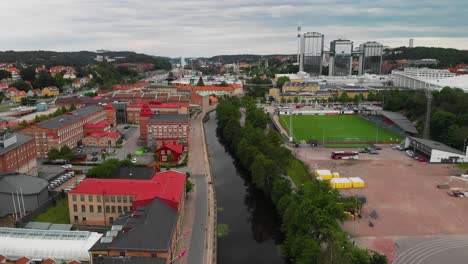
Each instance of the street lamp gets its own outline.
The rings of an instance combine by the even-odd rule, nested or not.
[[[464,139],[463,153],[465,153],[465,157],[467,153],[466,150],[466,142],[467,138]]]

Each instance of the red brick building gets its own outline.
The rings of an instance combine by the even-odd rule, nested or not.
[[[141,103],[131,104],[127,105],[126,109],[127,115],[127,123],[138,124],[140,123],[140,112],[143,107],[150,109],[153,114],[189,114],[189,103],[171,102],[170,103],[164,102],[155,101],[148,103]]]
[[[167,144],[160,147],[156,150],[156,153],[158,153],[158,162],[176,162],[180,161],[181,157],[183,156],[184,150],[184,146],[180,144],[174,144],[170,143],[172,144]]]
[[[120,133],[116,132],[92,132],[83,138],[83,145],[89,146],[110,147],[115,147],[116,145],[117,140],[121,137]]]
[[[115,127],[115,111],[112,105],[100,106],[94,105],[75,110],[59,116],[30,126],[22,131],[24,133],[35,138],[36,145],[37,157],[43,158],[47,156],[48,151],[53,147],[60,149],[61,147],[66,145],[73,148],[80,144],[85,135],[84,130],[84,125],[88,124],[97,123],[105,121]]]
[[[0,172],[10,172],[31,173],[36,167],[36,144],[34,138],[23,134],[14,132],[6,131],[2,131],[0,134]]]
[[[158,148],[166,144],[188,144],[189,128],[189,114],[153,114],[149,107],[143,107],[140,112],[140,140],[146,143],[146,145],[150,147],[154,146]]]

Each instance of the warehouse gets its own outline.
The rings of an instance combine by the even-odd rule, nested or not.
[[[405,141],[405,148],[414,150],[417,154],[425,156],[431,163],[456,163],[467,162],[468,158],[465,150],[465,153],[456,149],[450,147],[442,143],[430,140],[420,138],[412,137],[407,137]]]
[[[14,173],[2,173],[0,176],[0,218],[10,214],[19,213],[20,209],[27,212],[35,209],[38,207],[48,199],[48,188],[47,190],[48,182],[45,180],[37,177]]]

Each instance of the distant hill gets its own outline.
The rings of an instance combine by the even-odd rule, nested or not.
[[[171,66],[168,59],[163,57],[157,57],[144,54],[127,51],[108,51],[100,53],[87,51],[71,52],[40,51],[39,51],[4,51],[0,53],[0,62],[7,63],[22,63],[30,65],[41,65],[43,64],[49,67],[58,65],[71,66],[83,66],[97,63],[94,59],[97,55],[110,56],[111,58],[120,57],[116,62],[121,63],[154,63],[156,69],[170,69]]]
[[[450,67],[455,66],[462,63],[468,63],[468,50],[461,50],[444,48],[428,47],[418,47],[412,48],[404,47],[400,47],[390,50],[388,50],[384,56],[384,60],[394,60],[405,59],[414,60],[430,58],[440,60],[438,67]]]

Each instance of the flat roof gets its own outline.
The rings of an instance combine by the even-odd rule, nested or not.
[[[121,167],[116,171],[118,172],[114,173],[113,178],[122,179],[144,179],[148,180],[153,178],[153,176],[155,173],[155,169],[152,167]]]
[[[62,115],[43,121],[37,124],[40,127],[51,129],[58,129],[72,124],[83,118],[93,114],[106,108],[96,105],[92,105],[90,106],[84,107]]]
[[[378,113],[389,119],[393,122],[399,127],[406,132],[413,134],[417,134],[419,132],[418,131],[415,125],[403,115],[399,113],[381,110],[378,111]]]
[[[10,194],[15,191],[20,189],[24,195],[28,195],[40,193],[42,190],[46,189],[48,185],[47,181],[41,178],[13,172],[14,173],[0,173],[0,193],[5,193]]]
[[[188,123],[189,121],[189,115],[187,114],[155,114],[147,121],[150,123]]]
[[[410,139],[428,147],[432,149],[437,150],[453,153],[459,155],[465,155],[462,151],[455,149],[444,144],[436,141],[419,138],[413,137],[409,137]]]
[[[125,256],[99,256],[93,258],[93,263],[96,264],[166,264],[166,259],[162,258],[145,257]]]
[[[0,155],[2,155],[24,144],[33,140],[33,138],[27,135],[16,132],[14,132],[14,135],[16,135],[17,141],[17,142],[5,148],[4,147],[0,147]]]

